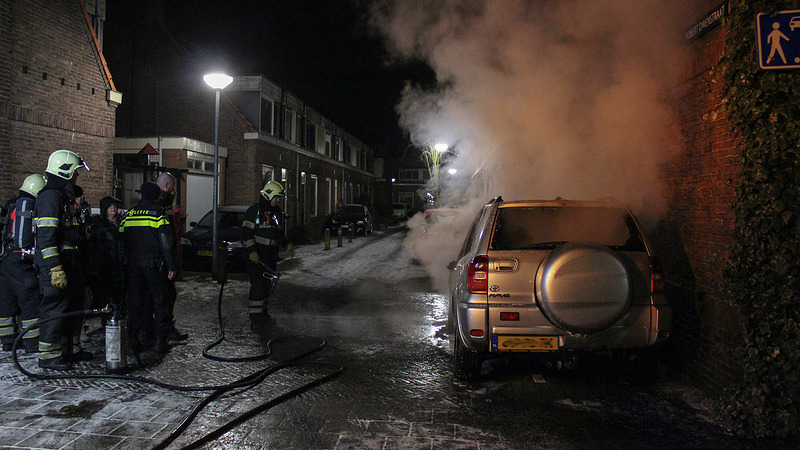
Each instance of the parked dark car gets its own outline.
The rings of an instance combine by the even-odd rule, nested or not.
[[[248,256],[242,242],[242,223],[248,206],[219,206],[217,210],[217,220],[218,226],[217,233],[219,245],[226,247],[228,270],[232,272],[244,272],[245,263]],[[196,271],[210,271],[212,263],[212,249],[211,245],[212,235],[213,211],[209,211],[197,222],[189,223],[193,228],[184,234],[181,239],[183,266],[183,270]]]
[[[339,227],[343,228],[343,233],[347,233],[350,226],[354,227],[356,234],[363,234],[367,235],[373,233],[373,218],[367,206],[359,204],[345,204],[339,208],[331,218],[326,221],[325,227],[336,231]]]

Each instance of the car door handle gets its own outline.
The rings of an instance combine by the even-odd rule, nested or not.
[[[516,270],[518,266],[518,261],[515,259],[503,259],[495,261],[495,271],[504,272],[512,272]]]

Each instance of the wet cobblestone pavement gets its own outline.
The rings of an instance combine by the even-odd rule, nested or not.
[[[642,383],[609,360],[597,358],[584,369],[567,376],[546,371],[538,362],[529,358],[489,361],[483,382],[466,385],[452,380],[446,322],[446,298],[434,292],[425,271],[402,249],[403,231],[395,228],[325,251],[321,245],[300,247],[280,264],[283,275],[269,308],[278,323],[263,337],[250,332],[245,308],[248,286],[243,274],[232,274],[222,293],[221,309],[226,340],[208,352],[216,357],[237,358],[272,353],[268,359],[248,362],[219,362],[203,356],[204,349],[221,336],[217,314],[220,286],[201,274],[189,274],[178,283],[177,326],[191,335],[186,344],[173,347],[163,359],[148,351],[143,355],[141,368],[129,374],[177,386],[222,385],[285,362],[324,343],[324,347],[302,359],[327,365],[294,365],[276,372],[257,385],[227,392],[205,407],[168,448],[183,448],[247,412],[343,366],[343,374],[257,414],[206,444],[202,448],[389,449],[551,449],[640,447],[659,448],[774,448],[776,443],[743,442],[727,434],[710,420],[706,401],[667,370],[659,373],[654,382]],[[30,379],[15,368],[9,353],[0,354],[0,448],[129,449],[154,448],[172,433],[208,395],[210,391],[185,391],[143,382],[91,377],[103,373],[103,334],[99,318],[89,319],[91,341],[85,346],[96,353],[94,361],[80,363],[74,373],[85,378]],[[19,354],[20,366],[39,374],[34,356]]]

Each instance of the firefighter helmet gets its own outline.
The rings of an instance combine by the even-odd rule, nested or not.
[[[88,167],[85,163],[76,153],[68,150],[61,149],[55,151],[50,155],[46,172],[68,180],[72,179],[75,170],[82,167],[89,171]]]
[[[27,193],[33,196],[34,198],[38,196],[39,191],[44,187],[45,183],[44,177],[40,174],[33,174],[26,177],[21,186],[19,190]]]
[[[272,200],[273,197],[278,196],[285,196],[284,188],[281,184],[276,181],[271,181],[266,183],[264,187],[261,191],[261,195],[268,201]]]

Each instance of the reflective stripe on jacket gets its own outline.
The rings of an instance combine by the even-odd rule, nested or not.
[[[164,261],[168,270],[174,272],[176,268],[174,253],[174,237],[172,228],[166,217],[163,209],[154,203],[143,199],[133,209],[129,210],[123,219],[119,229],[125,242],[128,264],[140,267],[146,267],[155,262]]]

